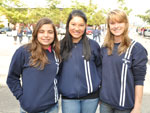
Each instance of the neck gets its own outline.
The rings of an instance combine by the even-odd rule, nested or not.
[[[78,43],[82,38],[83,37],[76,39],[74,38],[72,39],[73,43]]]
[[[122,37],[120,36],[118,37],[114,37],[114,43],[120,43],[122,41]]]

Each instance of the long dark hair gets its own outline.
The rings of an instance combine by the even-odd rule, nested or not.
[[[62,60],[67,60],[70,54],[70,50],[71,51],[73,47],[73,43],[71,34],[69,32],[69,24],[72,18],[77,16],[82,18],[84,21],[86,25],[87,21],[87,18],[85,14],[80,10],[73,10],[69,15],[68,19],[67,20],[66,28],[66,32],[65,36],[61,42],[61,50]],[[82,34],[83,46],[83,53],[84,59],[89,60],[91,55],[91,51],[89,41],[86,35],[86,27],[83,36]]]

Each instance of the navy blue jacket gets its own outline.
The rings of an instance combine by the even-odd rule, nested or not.
[[[59,90],[62,95],[68,98],[78,98],[86,96],[91,93],[98,90],[100,86],[101,80],[101,69],[100,71],[101,64],[100,47],[96,41],[89,39],[91,50],[91,57],[89,61],[86,61],[83,56],[83,47],[82,40],[79,41],[79,43],[75,44],[72,50],[71,51],[69,58],[65,61],[63,61],[59,76],[60,76],[59,81]]]
[[[143,85],[143,83],[145,79],[146,70],[147,56],[147,52],[143,46],[140,43],[133,41],[131,46],[128,48],[126,52],[120,55],[118,55],[118,48],[119,44],[115,44],[114,47],[112,55],[109,56],[107,53],[107,48],[103,47],[102,48],[101,53],[102,51],[102,86],[100,90],[100,100],[106,103],[111,105],[117,109],[124,110],[131,109],[134,107],[135,93],[135,85]]]
[[[7,81],[7,83],[14,96],[18,99],[22,108],[26,111],[30,113],[34,113],[38,112],[43,111],[49,108],[54,104],[57,103],[58,99],[57,81],[57,77],[58,65],[56,61],[58,61],[55,57],[54,52],[51,52],[51,53],[47,50],[45,50],[48,58],[50,60],[50,64],[46,64],[44,69],[42,70],[38,70],[40,69],[29,66],[29,61],[30,53],[26,50],[28,49],[23,47],[23,46],[18,49],[17,49],[12,58],[12,59],[9,70]],[[21,85],[20,78],[22,78],[22,83]]]

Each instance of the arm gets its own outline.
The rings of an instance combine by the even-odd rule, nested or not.
[[[16,98],[17,99],[19,99],[22,94],[22,89],[20,81],[21,73],[22,75],[23,60],[24,56],[23,58],[22,52],[19,48],[14,54],[11,61],[8,74],[7,80],[7,84],[9,88],[13,94]]]
[[[141,113],[142,100],[143,94],[143,86],[141,85],[136,85],[135,88],[135,102],[134,107],[131,112],[132,113]]]
[[[99,74],[101,79],[102,79],[101,76],[102,78],[101,74],[102,62],[102,57],[101,53],[102,51],[98,43],[94,44],[94,47],[95,45],[94,50],[95,62],[96,68],[97,66],[97,71]]]
[[[133,62],[132,69],[134,77],[135,91],[135,95],[134,100],[135,100],[134,104],[134,108],[132,109],[131,113],[141,113],[142,100],[143,94],[143,87],[145,86],[143,86],[145,78],[147,68],[146,65],[148,60],[147,57],[147,52],[145,48],[141,45],[140,44],[136,46],[135,49],[135,50],[133,54]]]

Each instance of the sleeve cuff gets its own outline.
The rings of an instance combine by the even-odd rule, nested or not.
[[[144,86],[144,81],[137,81],[136,80],[135,85],[140,85]]]

